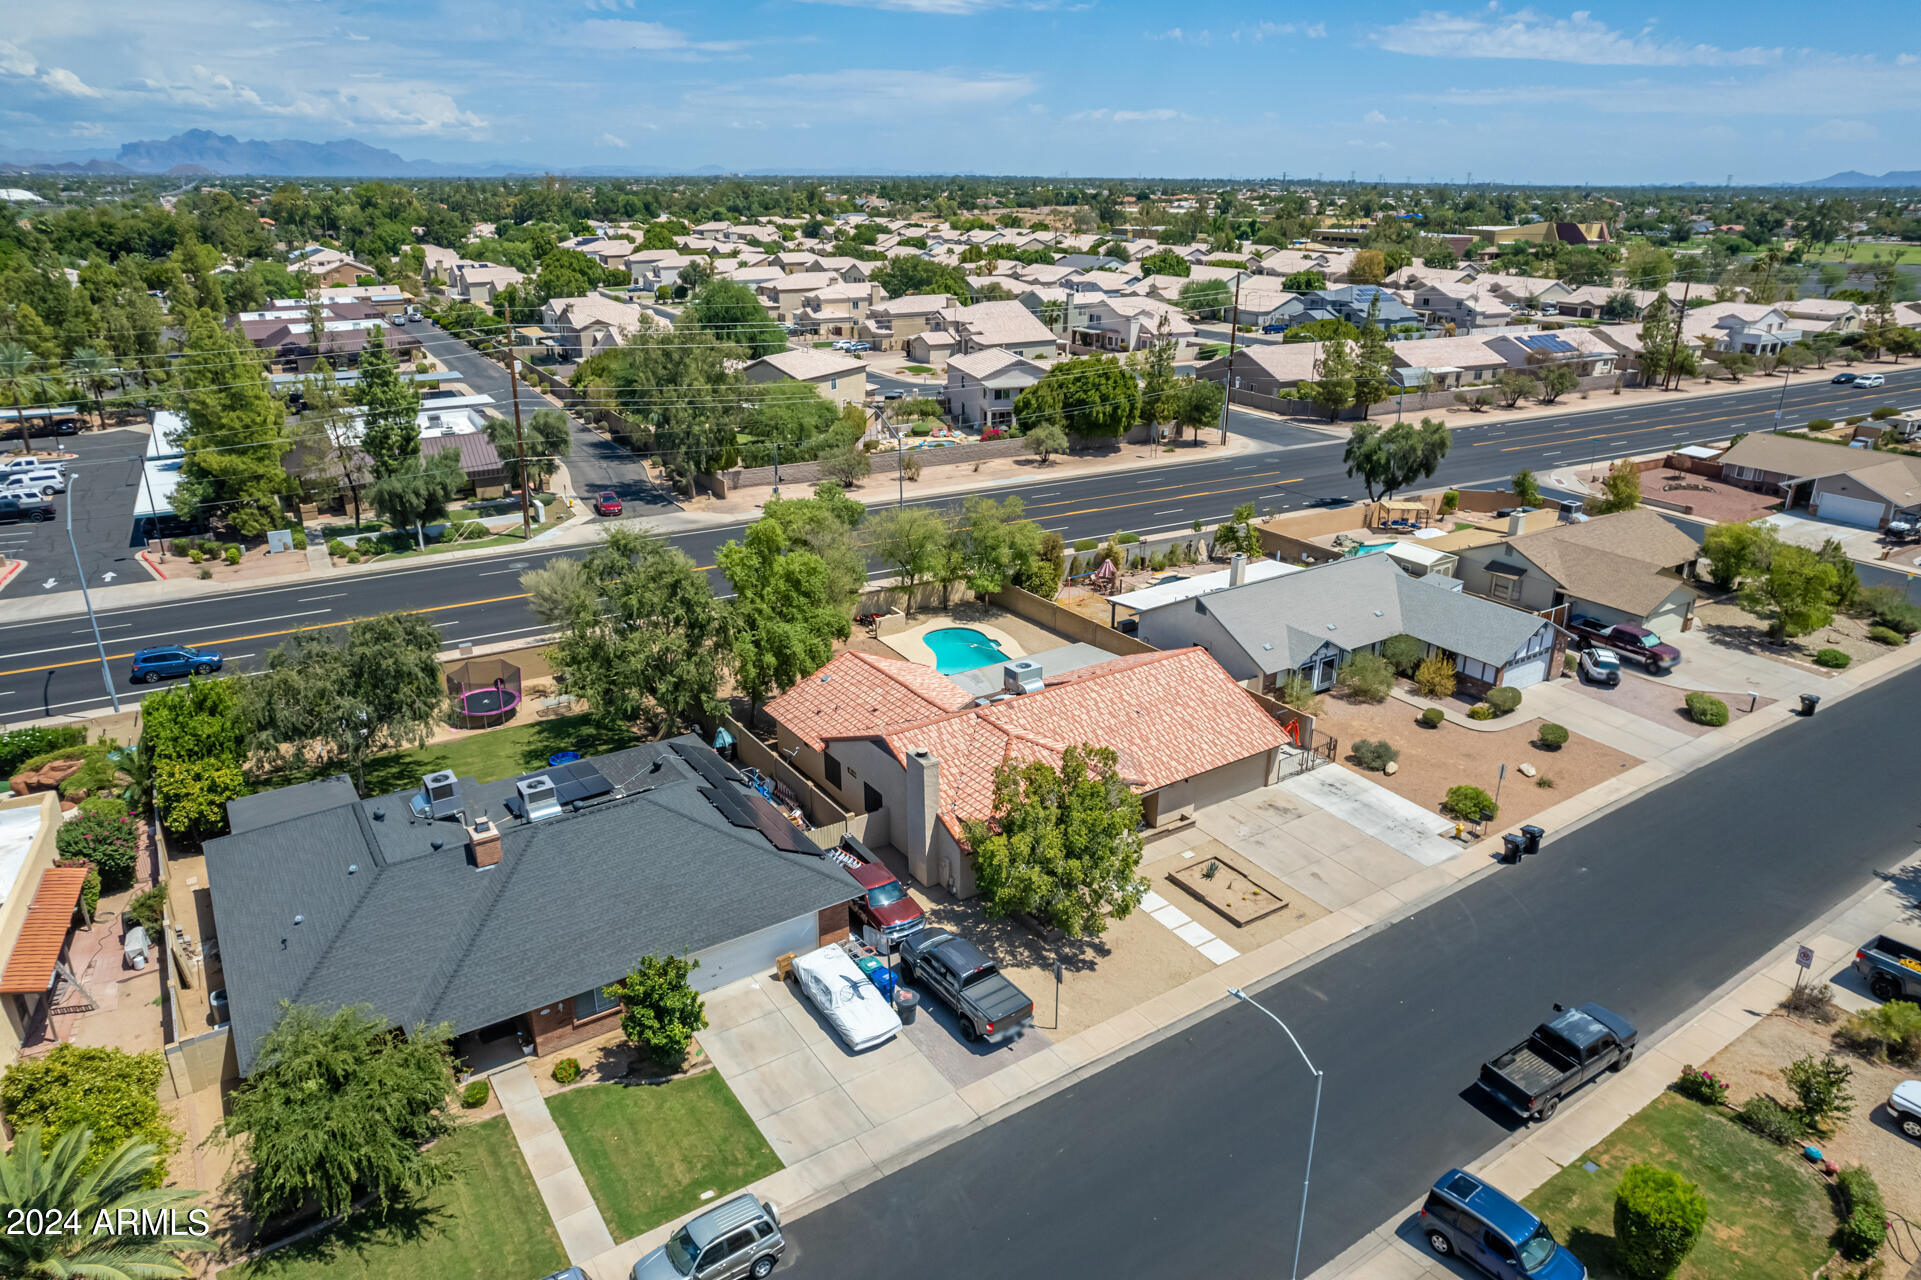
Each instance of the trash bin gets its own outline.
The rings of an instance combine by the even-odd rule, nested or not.
[[[1529,855],[1538,854],[1540,850],[1540,843],[1545,834],[1544,828],[1534,825],[1524,825],[1519,829],[1524,841],[1524,852]]]
[[[914,1024],[918,1009],[919,998],[916,992],[905,986],[897,986],[894,998],[898,1014],[903,1025]]]
[[[1801,694],[1800,699],[1802,715],[1810,717],[1815,714],[1816,709],[1821,699],[1819,695],[1809,694]]]
[[[896,977],[893,971],[883,966],[869,971],[868,978],[883,996],[891,1000],[895,992],[896,986]]]
[[[1502,836],[1504,848],[1502,861],[1509,863],[1518,863],[1524,851],[1524,839],[1519,833],[1507,833]]]

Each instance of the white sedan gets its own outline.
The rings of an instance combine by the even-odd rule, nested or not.
[[[831,945],[795,959],[792,967],[803,992],[834,1028],[849,1049],[856,1052],[875,1047],[893,1038],[901,1029],[900,1019],[888,1000],[839,945]]]

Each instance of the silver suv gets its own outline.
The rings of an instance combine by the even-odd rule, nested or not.
[[[786,1248],[775,1206],[744,1193],[688,1221],[665,1245],[642,1257],[632,1268],[632,1280],[678,1280],[687,1276],[700,1280],[729,1280],[750,1276],[762,1280],[771,1273]]]

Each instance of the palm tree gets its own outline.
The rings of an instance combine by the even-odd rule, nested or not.
[[[15,341],[0,342],[0,394],[12,401],[22,442],[22,451],[31,451],[30,435],[23,403],[36,393],[40,379],[35,369],[36,357],[30,349]]]
[[[92,1142],[91,1129],[69,1130],[45,1150],[40,1125],[31,1125],[18,1132],[12,1151],[0,1159],[0,1218],[14,1222],[13,1210],[22,1211],[24,1221],[58,1219],[73,1226],[57,1234],[41,1231],[0,1234],[0,1274],[25,1280],[156,1280],[193,1274],[179,1259],[179,1253],[212,1248],[209,1236],[191,1234],[184,1206],[201,1194],[192,1190],[142,1187],[158,1156],[153,1144],[131,1138],[119,1144],[92,1172],[82,1173]],[[102,1218],[115,1225],[128,1210],[137,1222],[152,1218],[134,1231],[94,1230]]]
[[[112,359],[94,347],[84,345],[73,352],[72,361],[77,379],[91,395],[95,402],[98,425],[104,428],[103,393],[114,385],[116,370]]]

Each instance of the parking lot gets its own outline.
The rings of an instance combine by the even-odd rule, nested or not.
[[[97,586],[146,576],[134,557],[143,544],[135,540],[132,515],[148,433],[133,429],[111,429],[55,439],[35,438],[36,449],[56,449],[74,455],[66,463],[70,491],[50,498],[57,519],[41,524],[0,525],[0,554],[29,562],[20,580],[9,587],[11,593],[73,591],[81,585],[73,550],[68,545],[67,526],[71,507],[73,537],[88,584]]]

